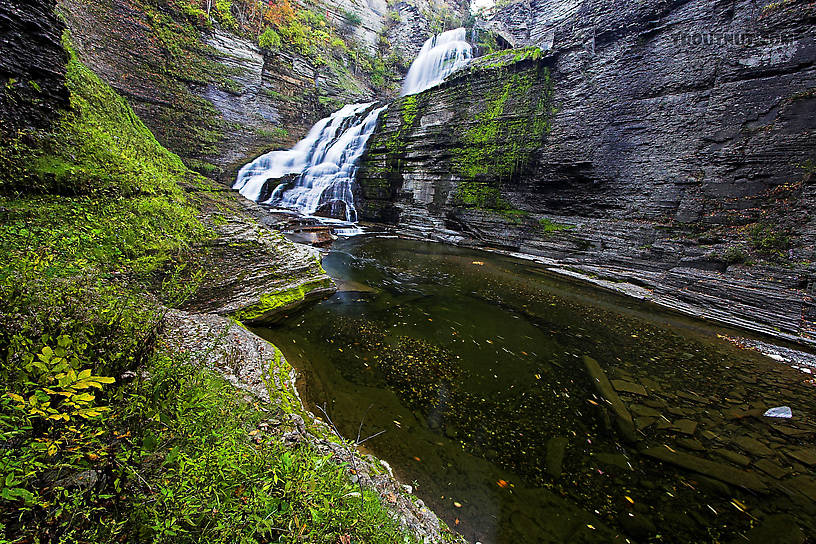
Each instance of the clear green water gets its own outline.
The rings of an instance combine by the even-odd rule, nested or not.
[[[403,482],[414,485],[414,493],[469,539],[486,543],[567,542],[738,542],[754,526],[781,520],[811,531],[814,499],[808,495],[805,479],[809,467],[788,454],[790,449],[807,448],[813,437],[813,390],[803,374],[753,352],[738,349],[705,324],[659,312],[656,308],[556,279],[536,265],[502,256],[410,240],[357,237],[337,242],[322,264],[344,290],[270,328],[256,330],[278,346],[301,374],[300,389],[308,405],[327,403],[332,417],[346,436],[356,436],[358,423],[367,411],[364,433],[387,432],[365,444],[370,451],[389,462]],[[662,462],[639,452],[663,445],[760,478],[769,490],[760,494]],[[626,443],[615,428],[583,365],[583,355],[593,357],[624,390],[618,393],[638,426],[637,443]],[[797,419],[783,424],[757,416],[757,411],[782,404],[793,406]],[[788,472],[772,476],[757,467],[769,462]],[[634,384],[638,392],[625,392],[626,384]]]

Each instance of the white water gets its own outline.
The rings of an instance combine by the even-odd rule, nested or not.
[[[330,116],[321,120],[312,127],[307,135],[290,150],[269,152],[241,168],[233,187],[247,198],[256,201],[266,198],[265,203],[297,210],[308,217],[317,214],[356,223],[358,214],[354,205],[353,186],[358,162],[375,127],[379,116],[385,106],[376,108],[372,102],[345,106]],[[402,89],[402,95],[417,93],[440,83],[452,72],[465,66],[472,56],[472,48],[466,41],[465,28],[460,28],[442,33],[427,40],[409,70]],[[296,182],[278,184],[267,199],[266,183],[292,174],[297,175]],[[344,230],[342,234],[349,235],[360,232],[356,228]]]
[[[244,196],[252,200],[259,200],[265,183],[269,180],[278,179],[288,174],[301,174],[294,187],[284,183],[277,186],[265,203],[296,209],[305,215],[313,215],[321,208],[321,212],[356,223],[357,214],[353,204],[352,186],[357,167],[357,163],[374,128],[379,114],[385,107],[373,108],[374,102],[346,106],[314,125],[305,138],[297,143],[291,150],[275,151],[263,155],[241,168],[234,186]]]
[[[417,93],[439,84],[450,74],[466,66],[472,57],[472,47],[466,40],[466,29],[458,28],[430,37],[423,45],[417,57],[412,64],[404,81],[401,94],[403,96]]]

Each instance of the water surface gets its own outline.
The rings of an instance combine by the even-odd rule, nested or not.
[[[365,413],[365,432],[387,431],[365,445],[391,464],[402,481],[460,533],[483,543],[568,542],[737,542],[756,525],[779,523],[812,531],[816,483],[806,462],[815,429],[811,377],[753,352],[738,348],[722,336],[734,333],[660,311],[654,307],[555,278],[538,265],[494,254],[394,238],[359,237],[338,241],[322,263],[342,288],[337,294],[260,333],[278,346],[301,374],[300,390],[309,406],[326,403],[335,422],[346,436],[354,436]],[[637,442],[627,442],[615,427],[613,412],[597,393],[585,369],[584,356],[594,358],[606,372],[637,425]],[[656,446],[716,463],[714,474],[702,475],[640,453]],[[744,490],[715,473],[723,467],[761,480],[766,490]],[[782,422],[762,417],[764,409],[784,404],[793,407],[795,419]]]

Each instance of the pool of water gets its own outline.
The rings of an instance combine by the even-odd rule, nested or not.
[[[336,242],[322,263],[339,284],[338,294],[257,332],[278,346],[301,375],[299,387],[308,406],[326,404],[332,418],[346,436],[354,436],[365,415],[364,434],[386,431],[366,444],[367,449],[390,463],[399,477],[451,526],[471,540],[487,543],[564,542],[748,542],[740,537],[779,526],[808,533],[814,530],[816,483],[811,474],[816,460],[812,376],[729,342],[731,332],[660,311],[654,307],[556,278],[536,264],[495,254],[402,239],[360,236]],[[634,439],[615,424],[618,416],[587,370],[593,360],[601,367],[635,426]],[[784,421],[762,416],[766,408],[790,405],[795,417]]]

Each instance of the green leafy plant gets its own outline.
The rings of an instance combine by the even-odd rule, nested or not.
[[[282,42],[280,35],[271,28],[267,27],[264,31],[258,38],[258,45],[262,48],[268,49],[274,51],[280,49]]]

